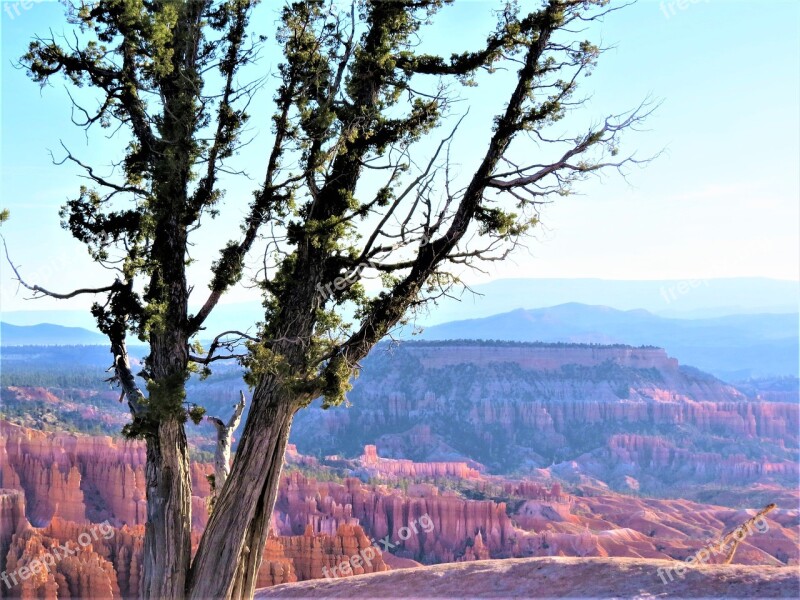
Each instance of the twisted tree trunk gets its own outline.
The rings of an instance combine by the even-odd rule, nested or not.
[[[146,301],[161,309],[161,322],[155,321],[150,330],[150,354],[145,362],[148,393],[146,417],[149,423],[145,437],[147,441],[147,520],[144,545],[142,596],[147,599],[158,600],[183,598],[191,559],[191,485],[189,456],[184,424],[186,420],[185,383],[188,376],[188,334],[185,328],[189,294],[184,263],[187,244],[187,230],[180,220],[179,206],[184,195],[186,173],[178,173],[173,184],[179,187],[161,200],[163,205],[152,250],[158,264],[151,277]]]
[[[297,394],[284,389],[275,378],[258,385],[254,393],[247,425],[240,441],[230,477],[222,488],[191,568],[188,597],[199,600],[216,599],[252,599],[280,478],[285,452],[293,417],[299,405]],[[245,540],[235,547],[228,543],[232,539]],[[213,577],[197,577],[198,573],[214,573]]]

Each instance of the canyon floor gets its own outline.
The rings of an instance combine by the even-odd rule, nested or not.
[[[518,559],[488,560],[466,563],[453,563],[384,572],[339,579],[307,581],[270,587],[256,592],[255,599],[286,598],[466,598],[755,598],[800,597],[800,568],[733,565],[706,565],[687,569],[685,576],[664,584],[657,574],[657,568],[676,563],[670,561],[626,558],[599,558],[546,557]]]

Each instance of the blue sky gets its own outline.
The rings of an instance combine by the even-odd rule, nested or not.
[[[583,112],[564,124],[579,133],[586,122],[634,107],[647,95],[663,101],[645,131],[625,138],[622,151],[638,151],[644,156],[665,148],[665,153],[645,169],[632,169],[626,182],[613,174],[580,187],[581,195],[564,198],[544,209],[542,227],[527,246],[504,265],[492,264],[489,273],[467,276],[474,283],[505,277],[594,277],[614,279],[683,279],[752,276],[797,280],[800,274],[800,2],[686,1],[680,3],[642,1],[611,16],[589,37],[615,47],[603,56],[594,75],[582,81],[582,92],[591,96]],[[62,157],[59,139],[84,160],[106,165],[125,140],[106,140],[99,131],[87,138],[70,123],[63,84],[41,90],[12,65],[35,33],[64,29],[60,5],[48,1],[23,5],[2,2],[2,207],[10,208],[13,219],[2,228],[15,261],[43,285],[58,290],[107,282],[111,274],[92,265],[82,246],[59,227],[58,208],[81,184],[73,167],[52,165],[48,149]],[[493,26],[492,2],[457,0],[455,6],[442,11],[424,43],[448,55],[483,39]],[[465,136],[457,144],[465,172],[483,147],[484,127],[503,104],[496,90],[507,89],[512,73],[465,93],[463,107],[471,106]],[[254,184],[232,184],[220,219],[214,225],[224,238],[211,244],[197,243],[193,283],[200,289],[206,287],[205,269],[223,241],[234,236]],[[4,263],[0,275],[2,310],[76,308],[87,305],[88,300],[24,302]],[[272,136],[265,121],[254,120],[255,143],[245,150],[247,166],[258,182],[265,149]],[[263,33],[272,34],[274,3],[264,2],[256,21]],[[230,295],[230,302],[254,298],[242,288]],[[268,51],[262,64],[274,69],[279,56]],[[269,109],[269,91],[260,98],[265,115]],[[473,132],[480,143],[470,144]]]

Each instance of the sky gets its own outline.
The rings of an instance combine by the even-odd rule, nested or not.
[[[622,150],[646,157],[664,151],[644,169],[632,168],[625,179],[612,174],[581,184],[578,195],[562,198],[543,208],[542,224],[527,245],[506,262],[466,276],[470,284],[511,277],[600,278],[638,280],[758,276],[797,281],[800,274],[800,2],[699,0],[641,1],[609,16],[589,37],[613,48],[605,52],[592,76],[581,81],[581,91],[589,97],[580,114],[565,121],[567,131],[580,132],[587,123],[635,107],[647,96],[661,103],[643,131],[624,137]],[[72,124],[63,83],[41,89],[13,65],[36,33],[65,30],[61,6],[53,2],[3,2],[1,11],[2,175],[0,207],[11,210],[11,220],[1,228],[13,259],[26,277],[56,291],[111,282],[111,273],[93,265],[83,246],[59,227],[58,209],[80,186],[79,172],[69,165],[54,165],[50,154],[62,158],[61,141],[85,162],[108,165],[126,142],[121,136],[108,140],[101,129],[87,137]],[[266,119],[255,119],[250,133],[255,139],[242,158],[254,181],[231,183],[221,214],[209,233],[193,247],[192,283],[200,290],[207,285],[207,266],[227,239],[236,236],[272,136]],[[447,56],[482,41],[493,28],[495,3],[482,0],[459,0],[441,12],[422,42]],[[464,92],[461,109],[471,109],[457,143],[459,164],[466,174],[485,146],[485,131],[492,116],[503,108],[503,94],[513,83],[513,71]],[[89,299],[25,301],[4,261],[0,270],[0,309],[4,311],[85,307]],[[276,2],[265,0],[254,21],[260,32],[273,33]],[[253,291],[240,288],[228,295],[229,303],[256,298]],[[280,58],[273,46],[260,63],[273,72]],[[271,93],[265,92],[255,104],[258,114],[269,115]]]

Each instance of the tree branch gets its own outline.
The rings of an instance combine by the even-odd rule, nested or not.
[[[245,397],[244,393],[240,391],[240,400],[234,407],[234,411],[231,417],[225,422],[220,417],[211,416],[207,417],[208,421],[212,423],[216,430],[217,437],[215,449],[215,473],[213,491],[213,498],[216,499],[219,495],[226,480],[230,472],[230,460],[232,440],[233,435],[240,422],[245,405]]]
[[[97,288],[80,288],[67,293],[59,293],[48,290],[38,285],[33,285],[29,284],[23,280],[17,268],[13,263],[10,258],[5,238],[0,233],[0,239],[2,239],[6,257],[8,263],[14,272],[16,279],[22,286],[38,295],[33,296],[32,300],[43,297],[50,297],[58,299],[67,299],[84,294],[95,294],[113,291],[123,283],[118,280],[108,286]]]

